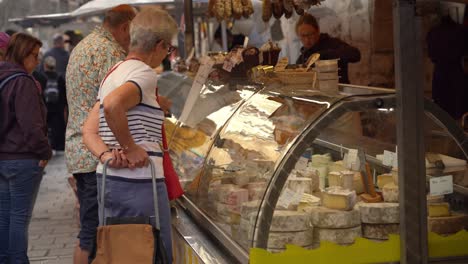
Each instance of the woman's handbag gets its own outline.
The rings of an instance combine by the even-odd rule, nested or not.
[[[155,214],[155,226],[151,226],[150,217],[105,217],[105,199],[104,199],[107,170],[108,164],[111,160],[111,158],[104,163],[101,190],[100,226],[97,233],[97,248],[96,257],[91,264],[128,264],[132,263],[151,264],[164,264],[168,263],[166,251],[162,240],[159,233],[160,227],[156,181],[156,175],[154,162],[150,159],[153,189],[153,198]]]
[[[181,186],[178,175],[173,166],[171,158],[169,153],[166,135],[164,127],[164,123],[162,126],[162,140],[163,162],[163,167],[166,186],[169,200],[173,200],[178,198],[184,194],[184,190]]]

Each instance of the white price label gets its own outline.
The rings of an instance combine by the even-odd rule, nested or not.
[[[248,43],[249,41],[249,37],[246,36],[244,39],[243,48],[247,48]]]
[[[351,167],[354,165],[352,164],[357,164],[359,163],[358,156],[358,150],[356,149],[349,149],[347,154],[347,164]]]
[[[383,159],[382,163],[386,166],[393,166],[395,157],[395,153],[394,153],[390,151],[384,150]]]
[[[438,177],[434,177],[430,179],[430,194],[431,196],[442,195],[453,193],[453,177],[452,175],[448,175],[446,176]]]

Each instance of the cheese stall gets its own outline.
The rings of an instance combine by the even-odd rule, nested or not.
[[[197,73],[191,78],[173,73],[161,77],[159,86],[162,94],[174,99],[173,117],[166,121],[172,160],[187,193],[178,201],[174,226],[175,240],[190,245],[201,261],[207,263],[252,263],[252,248],[261,248],[273,253],[284,252],[291,245],[319,252],[322,247],[330,249],[330,243],[352,249],[355,244],[372,242],[374,247],[383,247],[388,240],[397,241],[393,249],[383,254],[379,251],[358,254],[347,261],[354,263],[369,263],[399,261],[399,238],[390,238],[400,233],[399,166],[397,156],[401,154],[397,147],[397,98],[394,89],[338,84],[337,62],[320,60],[309,63],[310,70],[286,66],[288,60],[282,59],[274,66],[243,67],[251,62],[251,48],[234,50],[226,56],[216,55],[202,59]],[[427,226],[429,231],[439,236],[464,235],[458,247],[462,246],[468,225],[468,148],[466,135],[445,112],[428,100],[424,100],[424,129],[427,195]],[[243,57],[232,69],[224,67],[236,56]],[[272,258],[287,259],[286,255],[271,255]],[[443,257],[457,254],[448,250]],[[163,89],[170,84],[175,84],[169,89]]]

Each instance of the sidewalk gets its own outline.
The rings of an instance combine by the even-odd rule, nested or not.
[[[32,264],[72,264],[72,259],[73,251],[77,241],[78,226],[73,217],[75,202],[75,198],[73,193],[67,182],[68,173],[66,169],[64,156],[62,152],[51,159],[46,169],[46,173],[42,181],[36,203],[34,209],[29,231],[29,246],[28,255]]]

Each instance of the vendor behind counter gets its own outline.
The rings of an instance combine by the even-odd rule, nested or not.
[[[301,53],[296,62],[298,64],[304,64],[311,55],[319,52],[321,60],[335,59],[339,59],[338,63],[339,69],[338,73],[340,77],[338,82],[342,83],[349,83],[348,72],[348,63],[359,62],[361,57],[360,52],[358,49],[337,38],[332,37],[325,33],[320,33],[320,29],[316,18],[310,14],[306,13],[300,17],[296,25],[296,32],[303,46],[301,49]]]

